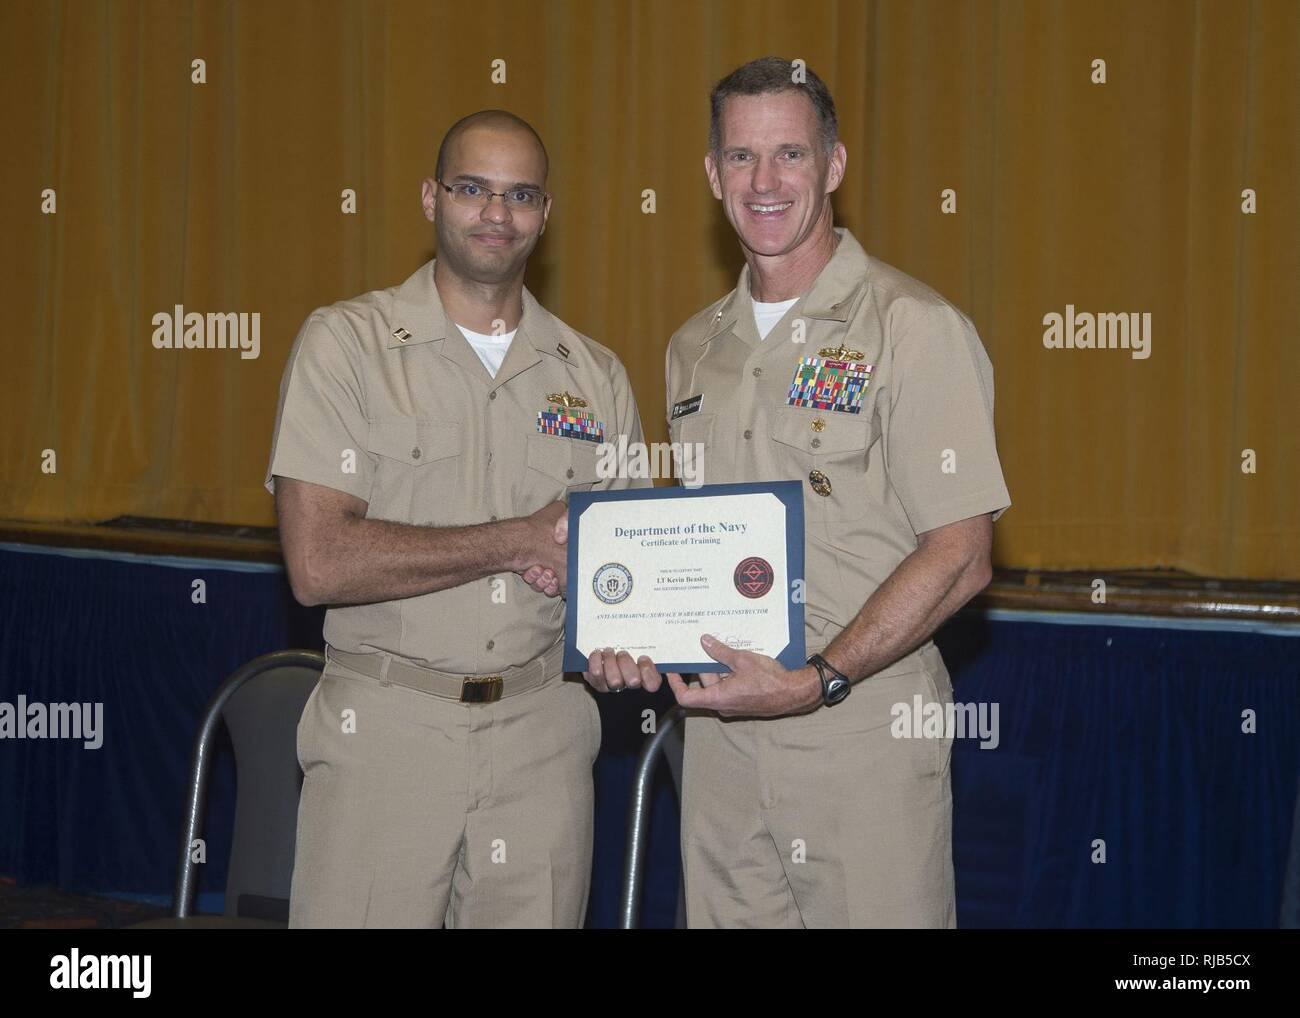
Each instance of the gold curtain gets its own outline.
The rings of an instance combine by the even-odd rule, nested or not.
[[[685,318],[733,286],[740,254],[702,173],[711,83],[743,61],[768,53],[806,60],[832,87],[850,159],[836,214],[874,255],[926,281],[973,316],[996,368],[998,441],[1014,505],[997,527],[997,563],[1036,568],[1176,567],[1204,574],[1259,578],[1300,576],[1300,411],[1300,156],[1300,2],[1218,2],[635,2],[18,2],[0,8],[0,51],[9,150],[0,165],[6,329],[0,516],[28,520],[101,520],[121,513],[269,525],[274,507],[261,486],[282,365],[297,328],[311,308],[401,281],[434,251],[417,195],[447,125],[476,108],[506,107],[533,122],[551,150],[555,212],[530,268],[529,287],[561,318],[616,350],[630,369],[649,439],[663,441],[663,355],[669,335]],[[154,349],[152,316],[181,304],[187,311],[261,313],[261,355]],[[1044,348],[1044,315],[1077,312],[1151,312],[1151,353]],[[358,214],[341,213],[343,189],[356,190]],[[941,212],[943,189],[955,191],[956,215]],[[206,83],[191,83],[193,60],[205,61]],[[41,212],[45,188],[55,191],[57,212]],[[1256,192],[1257,212],[1242,213],[1245,188]],[[504,61],[506,83],[492,82],[493,61]],[[642,213],[645,190],[654,190],[656,212]]]

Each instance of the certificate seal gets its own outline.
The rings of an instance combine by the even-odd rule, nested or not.
[[[771,590],[774,580],[774,571],[771,565],[763,558],[755,556],[744,559],[735,569],[733,579],[737,591],[747,598],[755,599],[763,597]]]
[[[593,581],[593,591],[600,600],[607,604],[616,604],[625,600],[630,594],[633,585],[631,573],[624,565],[615,562],[604,565],[597,569]]]

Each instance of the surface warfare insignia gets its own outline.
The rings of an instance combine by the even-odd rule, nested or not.
[[[603,423],[595,419],[587,408],[588,402],[580,396],[566,392],[552,393],[546,397],[550,405],[547,410],[538,412],[537,429],[540,433],[600,443],[603,439]]]
[[[821,348],[818,352],[819,357],[842,361],[860,361],[864,354],[861,352],[847,348],[841,343],[837,348]]]
[[[575,395],[569,394],[566,389],[563,393],[552,393],[547,396],[547,400],[552,403],[567,408],[585,408],[589,404],[579,395]]]
[[[864,356],[858,351],[841,348],[819,350],[819,356],[802,358],[797,365],[787,398],[787,405],[834,412],[859,413],[865,391],[869,382],[872,366],[855,359]]]

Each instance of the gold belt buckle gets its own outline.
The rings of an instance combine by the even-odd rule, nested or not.
[[[494,703],[501,699],[503,691],[503,677],[498,674],[488,676],[470,676],[464,678],[460,700],[464,703]]]

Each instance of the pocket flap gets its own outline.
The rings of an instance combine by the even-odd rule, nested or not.
[[[861,414],[850,414],[786,406],[776,407],[771,419],[770,434],[774,440],[812,455],[837,453],[867,449],[870,424]],[[822,430],[814,430],[815,421],[822,421]]]
[[[591,484],[598,480],[597,466],[599,457],[598,449],[599,443],[538,433],[528,435],[527,465],[555,478],[566,485]]]
[[[415,467],[456,455],[460,452],[460,423],[448,420],[421,420],[403,417],[370,418],[367,448],[374,453]]]

